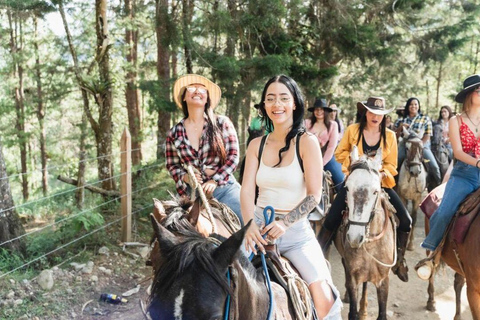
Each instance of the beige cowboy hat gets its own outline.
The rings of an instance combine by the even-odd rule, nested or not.
[[[367,110],[375,114],[380,115],[384,115],[389,113],[394,109],[386,109],[385,106],[385,99],[382,97],[369,97],[365,103],[363,102],[357,102],[357,111],[361,114]]]
[[[173,88],[173,94],[174,100],[177,106],[182,110],[182,96],[187,86],[195,84],[200,84],[206,87],[208,91],[208,97],[209,95],[211,105],[209,106],[213,109],[217,106],[220,100],[221,96],[221,91],[220,87],[208,79],[202,76],[194,74],[189,74],[179,77],[175,82]]]

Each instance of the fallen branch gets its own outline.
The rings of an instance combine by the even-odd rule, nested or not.
[[[85,185],[84,188],[89,190],[92,192],[98,193],[106,196],[113,197],[120,197],[121,195],[119,191],[113,190],[107,190],[97,187],[89,185]],[[77,180],[66,177],[60,176],[60,174],[57,178],[57,179],[63,182],[76,186],[78,186],[78,182]]]

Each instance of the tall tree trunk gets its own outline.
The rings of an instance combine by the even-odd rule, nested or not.
[[[126,89],[125,89],[127,113],[128,113],[129,129],[131,135],[132,147],[132,153],[131,157],[133,166],[141,163],[142,157],[141,143],[142,139],[141,134],[141,114],[137,84],[137,59],[138,37],[138,29],[134,25],[136,5],[135,0],[125,0],[125,14],[129,21],[126,28],[125,35],[128,52],[126,57],[128,64],[128,70],[126,76]]]
[[[80,128],[81,130],[80,141],[79,160],[77,176],[77,181],[78,181],[76,194],[75,194],[77,209],[83,209],[84,203],[84,193],[85,177],[86,161],[85,163],[86,157],[86,140],[88,135],[87,130],[87,124],[88,120],[85,111],[82,114],[82,120]]]
[[[86,117],[95,131],[99,124],[94,120],[91,114],[89,103],[88,94],[86,90],[82,85],[82,81],[76,52],[66,18],[63,4],[63,0],[59,0],[59,10],[64,26],[70,51],[74,65],[74,68],[77,81],[81,90],[83,104],[82,123],[82,128],[86,130],[85,125],[85,121],[84,117]],[[83,186],[85,181],[85,164],[83,160],[86,156],[84,152],[82,155],[82,140],[83,138],[81,134],[79,162],[77,174],[78,186],[77,194],[76,195],[77,207],[82,208],[83,204],[83,200],[84,190]],[[84,133],[82,130],[82,135]]]
[[[439,103],[440,89],[443,76],[443,65],[444,63],[445,62],[441,61],[439,66],[437,78],[436,97],[435,110],[438,110],[439,106]]]
[[[41,159],[42,173],[42,185],[43,195],[46,196],[48,192],[48,177],[47,166],[46,143],[46,135],[44,126],[45,108],[43,102],[43,98],[42,79],[41,74],[39,53],[38,36],[38,19],[37,14],[33,16],[34,23],[34,27],[35,39],[34,43],[35,55],[35,62],[37,89],[37,118],[39,123],[40,133],[40,138],[39,136],[40,144]]]
[[[237,103],[240,101],[239,96],[235,94],[235,90],[234,86],[233,79],[224,79],[226,82],[225,89],[225,93],[227,108],[227,115],[231,120],[235,127],[238,133],[239,127],[239,109],[240,103]],[[230,32],[227,36],[226,43],[225,55],[232,59],[236,59],[235,54],[235,48],[238,36],[235,28],[232,28],[234,32]],[[236,9],[237,5],[235,0],[228,0],[227,6],[229,11],[231,20],[231,23],[234,27],[237,23],[237,11]]]
[[[24,234],[26,233],[14,208],[14,204],[11,192],[3,154],[1,140],[0,143],[0,219],[0,249],[6,249],[13,252],[25,255],[26,251],[26,246],[23,240],[9,241]]]
[[[169,63],[170,53],[169,49],[168,20],[168,0],[156,0],[156,25],[157,47],[157,74],[159,85],[159,100],[166,102],[170,100],[170,70]],[[164,145],[166,134],[170,127],[170,113],[161,106],[158,110],[157,127],[157,160],[164,156]]]
[[[96,0],[96,33],[97,37],[96,54],[95,58],[97,62],[99,70],[99,81],[104,89],[102,91],[94,93],[95,101],[98,107],[99,118],[95,133],[97,147],[98,169],[99,179],[102,180],[102,188],[106,190],[112,190],[116,189],[115,182],[113,178],[112,147],[112,115],[113,111],[112,82],[110,74],[109,57],[109,39],[107,19],[107,0]]]
[[[194,0],[182,0],[182,32],[184,43],[184,48],[185,62],[188,75],[189,74],[193,73],[193,64],[191,50],[192,41],[191,38],[190,26],[192,23],[194,3]]]
[[[22,58],[20,57],[23,47],[22,21],[14,12],[14,16],[9,9],[7,12],[10,30],[10,50],[14,60],[13,67],[13,74],[17,81],[17,83],[14,89],[16,113],[16,128],[19,141],[22,179],[22,192],[24,201],[28,201],[29,194],[27,170],[27,140],[28,138],[25,129],[25,110],[24,99],[23,76],[23,68],[21,62]]]

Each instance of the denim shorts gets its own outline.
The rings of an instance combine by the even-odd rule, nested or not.
[[[301,277],[309,284],[322,280],[326,280],[332,285],[332,279],[322,251],[307,218],[304,218],[299,221],[288,228],[285,234],[275,241],[277,245],[281,255],[289,259],[299,272]],[[262,208],[256,206],[254,220],[259,226],[265,224]]]

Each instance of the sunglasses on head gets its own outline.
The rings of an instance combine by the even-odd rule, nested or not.
[[[188,92],[193,93],[196,91],[197,91],[201,94],[205,94],[209,91],[207,89],[203,87],[187,86],[186,89]]]

